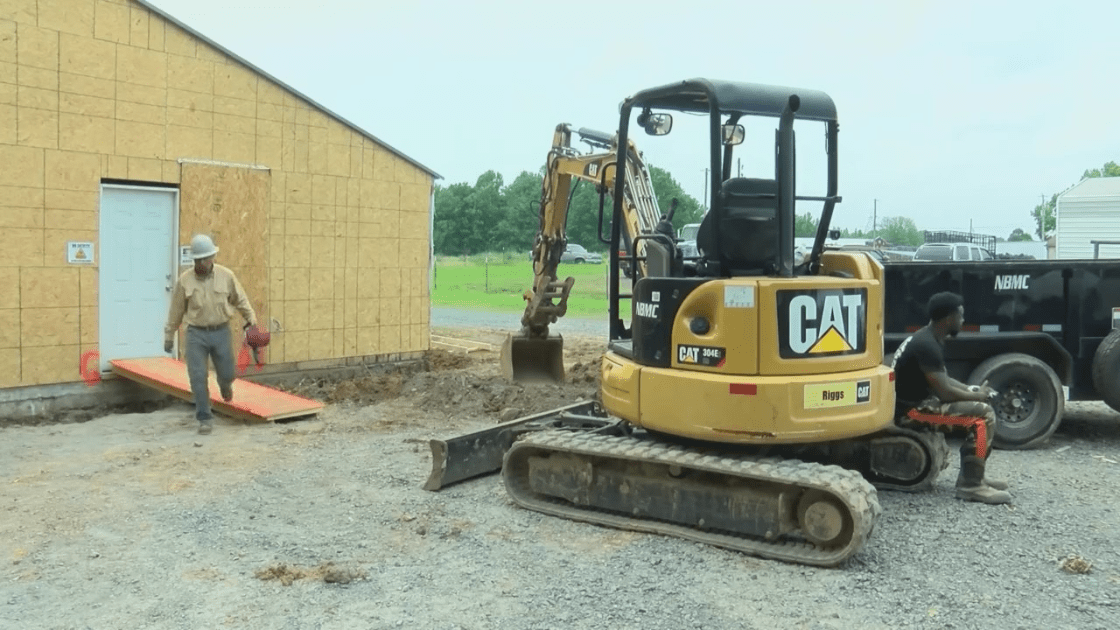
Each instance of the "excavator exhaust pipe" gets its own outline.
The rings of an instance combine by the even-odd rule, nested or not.
[[[508,335],[501,349],[501,368],[504,377],[518,382],[535,383],[562,383],[565,378],[563,359],[563,338],[559,335],[553,335],[546,338],[532,337],[522,333]]]

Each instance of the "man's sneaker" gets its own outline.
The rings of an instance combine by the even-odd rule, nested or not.
[[[233,394],[232,385],[227,389],[221,389],[221,396],[225,402],[231,402],[233,398]]]
[[[208,421],[204,421],[200,423],[198,433],[204,435],[212,433],[212,422]]]
[[[980,486],[970,487],[962,487],[958,486],[956,490],[956,498],[968,501],[980,502],[988,504],[1006,504],[1011,502],[1011,496],[1008,492],[996,489],[990,486],[981,484]]]

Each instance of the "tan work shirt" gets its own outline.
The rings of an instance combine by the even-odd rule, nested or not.
[[[193,268],[182,273],[178,279],[174,289],[168,318],[165,329],[165,340],[172,340],[183,321],[190,325],[208,327],[228,323],[233,316],[233,309],[238,310],[248,324],[256,324],[256,316],[243,288],[231,270],[214,263],[211,273],[203,277],[197,276]]]

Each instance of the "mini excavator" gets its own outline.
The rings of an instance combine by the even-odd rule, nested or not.
[[[502,351],[503,372],[516,380],[563,379],[562,339],[548,330],[564,314],[573,279],[558,280],[557,267],[566,243],[564,228],[572,179],[594,182],[600,194],[600,234],[609,196],[609,337],[600,368],[599,401],[578,403],[445,440],[432,440],[433,468],[425,487],[430,490],[501,469],[507,491],[518,505],[556,516],[624,529],[672,535],[777,560],[833,567],[856,553],[869,539],[880,511],[876,488],[916,491],[928,488],[946,464],[948,451],[943,435],[896,426],[893,372],[883,364],[883,267],[864,252],[824,251],[837,196],[837,114],[831,97],[819,91],[696,78],[640,91],[622,102],[618,133],[577,132],[601,152],[582,156],[571,147],[571,129],[564,124],[556,129],[542,188],[539,229],[533,251],[534,277],[520,331],[507,339]],[[674,112],[707,117],[711,204],[696,237],[698,256],[683,257],[670,224],[673,210],[661,215],[641,156],[630,139],[631,119],[651,137],[671,133]],[[827,178],[823,197],[796,194],[794,121],[815,121],[824,125]],[[773,179],[732,177],[733,152],[745,139],[745,116],[776,120]],[[795,203],[822,204],[812,252],[798,261],[794,252]],[[622,292],[621,263],[629,270],[629,292]],[[622,304],[629,304],[629,326],[622,316]]]

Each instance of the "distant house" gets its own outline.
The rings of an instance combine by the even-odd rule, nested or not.
[[[1093,240],[1105,240],[1120,241],[1120,177],[1086,178],[1060,195],[1057,200],[1055,237],[1057,259],[1091,259],[1094,255]],[[1100,245],[1100,258],[1120,258],[1120,245]]]

